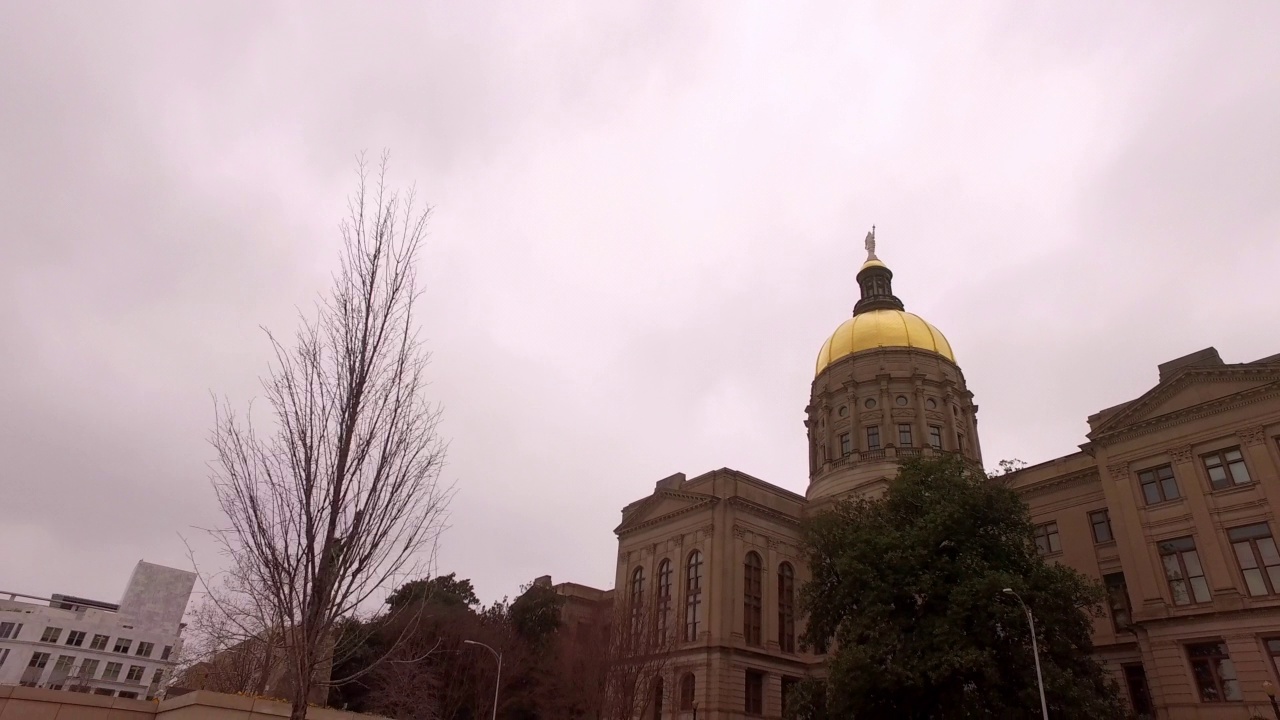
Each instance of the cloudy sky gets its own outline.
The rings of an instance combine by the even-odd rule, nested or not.
[[[874,223],[900,298],[947,334],[978,400],[985,459],[1047,460],[1082,443],[1087,414],[1145,392],[1156,380],[1156,364],[1212,344],[1232,363],[1280,352],[1280,132],[1280,5],[1274,2],[916,3],[559,2],[555,3],[45,3],[0,4],[0,589],[117,598],[137,559],[187,566],[186,536],[204,564],[218,562],[195,528],[219,522],[208,480],[214,392],[243,405],[255,396],[270,353],[260,325],[283,331],[328,282],[358,151],[391,151],[393,182],[414,185],[434,209],[420,312],[433,357],[431,394],[447,408],[442,430],[451,443],[447,479],[458,489],[438,560],[494,600],[540,574],[598,585],[612,583],[618,512],[668,474],[732,467],[801,493],[807,481],[803,413],[819,345],[852,310],[865,230]]]

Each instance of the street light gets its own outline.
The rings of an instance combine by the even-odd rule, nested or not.
[[[1262,682],[1262,688],[1268,697],[1274,714],[1277,720],[1280,720],[1280,704],[1277,703],[1276,694],[1276,686],[1268,680]]]
[[[495,680],[495,687],[492,716],[493,720],[496,720],[496,714],[498,703],[502,662],[502,655],[491,647],[486,644],[480,642],[469,640],[463,640],[464,644],[479,646],[484,648],[493,654],[497,662],[497,674]]]
[[[1010,588],[1003,588],[1002,593],[1015,597],[1023,608],[1026,614],[1030,629],[1034,656],[1037,681],[1041,704],[1043,720],[1049,720],[1041,670],[1034,620],[1029,608],[1018,594]]]

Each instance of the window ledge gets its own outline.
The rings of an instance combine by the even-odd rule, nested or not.
[[[1213,489],[1210,494],[1217,496],[1224,496],[1243,493],[1247,491],[1255,489],[1257,484],[1256,481],[1241,485],[1235,485],[1220,489]]]
[[[1095,547],[1099,548],[1116,547],[1116,541],[1113,537],[1113,539],[1099,542],[1095,541]]]

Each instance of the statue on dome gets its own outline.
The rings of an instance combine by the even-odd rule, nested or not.
[[[867,261],[878,260],[875,254],[875,226],[873,225],[872,230],[866,235],[865,246],[868,254]]]

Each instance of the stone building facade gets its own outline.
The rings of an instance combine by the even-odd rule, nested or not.
[[[1159,365],[1156,385],[1134,400],[1103,410],[1088,418],[1090,430],[1080,452],[1026,468],[1007,477],[1031,507],[1041,552],[1104,582],[1110,596],[1108,614],[1095,622],[1094,642],[1140,714],[1174,720],[1270,717],[1263,682],[1280,683],[1280,558],[1274,538],[1277,526],[1272,500],[1280,499],[1280,355],[1241,364],[1226,364],[1212,347]]]
[[[1080,452],[1002,476],[1025,498],[1041,530],[1037,541],[1050,556],[1108,584],[1112,609],[1095,623],[1094,642],[1139,715],[1164,718],[1246,718],[1265,709],[1262,680],[1280,681],[1280,556],[1271,540],[1274,523],[1269,497],[1280,494],[1280,357],[1229,366],[1211,349],[1161,365],[1158,385],[1137,399],[1089,417],[1090,433]],[[565,584],[563,592],[621,608],[645,607],[672,649],[645,717],[714,720],[780,716],[792,682],[822,672],[823,657],[800,651],[796,592],[808,576],[797,546],[801,521],[837,499],[880,494],[905,458],[953,453],[981,465],[976,403],[949,343],[939,330],[907,310],[892,291],[892,272],[874,254],[874,236],[868,236],[868,259],[855,277],[861,293],[852,313],[821,346],[806,413],[810,481],[804,497],[728,467],[691,478],[680,473],[656,482],[652,493],[622,509],[615,585],[610,594]]]

